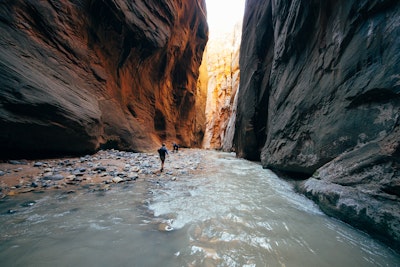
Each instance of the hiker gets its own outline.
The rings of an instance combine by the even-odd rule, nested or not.
[[[178,144],[174,143],[173,144],[173,150],[174,152],[178,152],[179,146]]]
[[[161,163],[161,167],[160,171],[162,172],[163,170],[166,154],[168,154],[168,151],[164,143],[163,143],[161,148],[158,149],[158,152],[160,157]]]

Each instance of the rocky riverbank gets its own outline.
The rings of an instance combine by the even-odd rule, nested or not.
[[[146,179],[152,179],[156,181],[159,179],[168,179],[175,180],[184,175],[186,176],[198,170],[203,157],[206,152],[198,149],[182,149],[176,153],[170,152],[166,159],[164,172],[160,172],[160,161],[157,153],[137,153],[114,150],[102,150],[92,155],[88,155],[81,157],[62,158],[41,160],[10,160],[0,163],[0,198],[10,197],[29,192],[52,190],[64,190],[71,193],[76,190],[83,189],[94,191],[104,191],[112,189],[113,185],[120,183],[130,183]]]

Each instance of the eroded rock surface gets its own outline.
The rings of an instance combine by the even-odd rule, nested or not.
[[[0,7],[0,149],[2,157],[43,155],[93,152],[102,147],[138,151],[144,151],[155,148],[161,140],[174,139],[184,146],[200,144],[195,129],[204,130],[196,124],[196,85],[203,52],[208,36],[204,0],[184,1],[129,1],[117,0],[51,1],[1,1]]]
[[[232,30],[210,38],[207,47],[205,54],[207,66],[208,86],[206,107],[205,111],[206,121],[206,127],[203,142],[203,148],[212,149],[222,149],[226,151],[231,151],[233,144],[234,124],[236,116],[235,112],[236,108],[235,97],[238,90],[240,78],[239,61],[239,55],[242,25],[239,21]]]
[[[239,156],[251,159],[261,159],[263,166],[291,173],[298,177],[314,177],[300,184],[299,190],[320,204],[321,208],[329,214],[340,218],[368,232],[400,250],[400,198],[399,191],[400,177],[399,173],[400,139],[399,125],[400,105],[400,2],[391,0],[373,1],[309,1],[301,0],[291,1],[247,0],[240,55],[241,76],[236,129],[236,149]]]

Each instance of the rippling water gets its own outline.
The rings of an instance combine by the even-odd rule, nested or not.
[[[78,192],[74,194],[52,193],[24,195],[12,201],[8,200],[0,202],[0,266],[287,266],[400,266],[400,256],[368,236],[343,223],[323,215],[313,203],[292,191],[289,185],[258,164],[235,158],[233,154],[210,152],[202,165],[202,173],[194,177],[182,177],[173,182],[166,174],[154,180],[140,181],[127,185],[119,185],[108,192]],[[10,215],[5,212],[17,208],[18,212]]]

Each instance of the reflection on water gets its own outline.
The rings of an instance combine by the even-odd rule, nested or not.
[[[0,266],[400,266],[400,257],[389,249],[360,232],[338,221],[323,215],[313,203],[292,191],[289,185],[255,163],[237,159],[232,154],[209,151],[202,174],[194,177],[184,177],[174,181],[160,176],[159,181],[138,181],[127,186],[122,185],[110,191],[89,193],[84,191],[73,194],[53,193],[22,195],[15,202],[8,200],[0,202]]]

